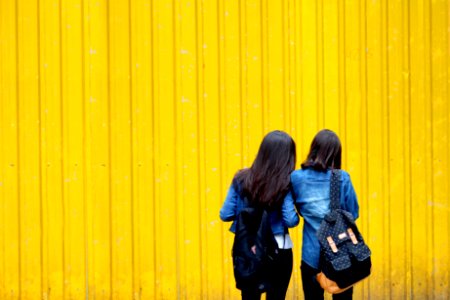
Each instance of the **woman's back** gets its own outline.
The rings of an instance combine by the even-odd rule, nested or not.
[[[270,211],[270,217],[272,231],[274,235],[285,234],[285,227],[294,227],[299,223],[299,219],[295,209],[292,196],[284,198],[285,199],[279,208]],[[243,196],[239,184],[233,179],[233,183],[230,187],[225,201],[220,211],[220,218],[224,221],[233,221],[230,227],[230,231],[234,233],[236,224],[235,223],[236,218],[242,210],[244,208],[250,206]]]
[[[319,241],[316,235],[321,223],[325,216],[330,210],[330,189],[331,169],[341,170],[341,166],[342,150],[341,143],[338,136],[332,130],[325,129],[318,132],[312,141],[309,152],[305,160],[302,164],[302,169],[295,171],[291,174],[291,183],[293,187],[293,192],[297,209],[304,219],[301,270],[304,295],[306,300],[317,300],[324,299],[324,291],[319,284],[315,277],[320,273],[319,265],[320,249]],[[343,171],[340,181],[340,207],[350,212],[356,220],[358,216],[358,205],[356,195],[351,182],[350,177],[347,172]],[[339,299],[352,299],[353,290],[351,288],[338,295]],[[337,298],[333,295],[333,299]]]
[[[295,204],[299,213],[304,219],[302,253],[302,259],[307,263],[314,267],[318,268],[319,252],[320,246],[316,237],[316,233],[324,217],[330,210],[330,186],[331,170],[325,171],[319,171],[312,168],[306,168],[294,171],[291,175],[291,182],[296,201]],[[352,213],[355,219],[358,217],[358,205],[356,195],[352,186],[349,174],[345,171],[341,171],[342,175],[340,180],[341,186],[340,204],[342,208]]]
[[[220,212],[220,218],[224,221],[233,221],[230,230],[236,232],[236,219],[243,220],[245,215],[240,216],[242,211],[248,216],[248,211],[243,209],[248,206],[267,209],[270,213],[271,234],[278,245],[277,254],[271,257],[272,262],[266,271],[261,270],[261,274],[271,274],[261,285],[261,280],[256,279],[248,283],[242,284],[242,277],[240,273],[237,277],[237,287],[241,289],[242,299],[260,299],[261,294],[264,290],[268,293],[266,299],[271,300],[284,299],[287,291],[292,271],[293,259],[292,244],[287,227],[297,226],[299,220],[290,191],[290,174],[295,169],[296,156],[295,143],[289,135],[280,131],[273,131],[265,136],[259,148],[257,155],[250,168],[244,169],[237,172],[229,189],[225,200]],[[253,238],[244,243],[247,253],[257,254],[258,247],[255,242],[257,239]],[[250,264],[254,256],[244,256],[237,258],[233,257],[234,266],[236,271],[236,263]],[[241,226],[237,226],[238,234],[243,233]],[[261,221],[257,221],[257,215],[253,215],[256,223]],[[268,215],[264,212],[264,216]]]

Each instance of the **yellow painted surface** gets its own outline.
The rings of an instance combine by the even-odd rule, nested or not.
[[[234,173],[252,162],[263,135],[273,129],[285,130],[296,139],[299,166],[315,133],[323,127],[335,130],[342,138],[344,168],[350,172],[361,206],[359,224],[373,252],[373,275],[356,287],[354,299],[450,299],[450,147],[450,0],[343,1],[255,0],[236,1],[184,0],[66,0],[0,0],[0,299],[238,299],[231,264],[232,234],[228,232],[229,223],[222,223],[217,216]],[[301,229],[290,230],[294,241],[294,267],[287,299],[303,299],[300,272]]]

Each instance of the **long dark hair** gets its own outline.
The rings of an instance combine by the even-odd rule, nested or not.
[[[306,159],[302,164],[302,168],[306,168],[311,167],[317,170],[321,171],[325,171],[329,169],[341,169],[341,162],[342,150],[341,143],[337,134],[332,131],[327,129],[323,129],[317,133],[312,142],[309,153]]]
[[[278,130],[269,133],[265,136],[260,146],[256,157],[251,167],[247,169],[240,170],[235,177],[241,188],[241,194],[246,197],[251,202],[256,203],[269,208],[274,208],[280,206],[284,197],[289,189],[290,177],[290,173],[295,169],[296,159],[296,148],[294,140],[286,133]]]

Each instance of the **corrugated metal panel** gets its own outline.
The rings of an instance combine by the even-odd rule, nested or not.
[[[312,136],[324,126],[338,132],[344,145],[344,165],[352,177],[361,205],[360,225],[373,251],[373,276],[355,289],[355,299],[449,299],[450,245],[449,173],[450,101],[450,1],[433,1],[256,1],[74,0],[0,1],[0,299],[221,299],[240,298],[234,284],[230,258],[232,236],[217,215],[234,172],[251,163],[264,133],[278,128],[289,132],[298,144],[298,162],[305,158]],[[287,299],[302,299],[299,265],[301,238],[300,228],[292,230],[295,244],[295,264]]]

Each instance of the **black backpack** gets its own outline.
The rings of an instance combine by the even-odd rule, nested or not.
[[[236,227],[232,252],[234,275],[237,289],[256,288],[263,292],[269,288],[272,274],[271,269],[278,251],[278,246],[271,229],[270,218],[270,212],[263,208],[258,207],[248,206],[241,211],[237,217],[236,222]],[[252,247],[254,247],[256,253],[253,253]]]
[[[339,288],[344,289],[369,276],[371,271],[371,251],[365,243],[355,223],[352,214],[340,208],[339,202],[340,188],[339,178],[341,173],[337,170],[333,170],[331,175],[330,192],[330,207],[331,211],[326,215],[319,228],[317,234],[320,244],[320,261],[319,265],[322,272],[329,279],[335,281]]]

